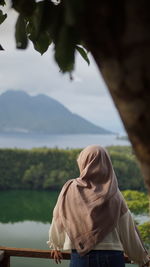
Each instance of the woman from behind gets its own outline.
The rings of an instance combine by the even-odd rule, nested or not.
[[[96,145],[89,146],[82,150],[77,161],[81,175],[78,178],[67,181],[63,187],[54,210],[52,224],[49,233],[49,240],[47,243],[52,250],[51,255],[57,263],[61,261],[62,255],[61,251],[71,250],[71,256],[70,267],[125,267],[124,257],[124,253],[133,261],[139,264],[140,267],[148,266],[149,258],[148,254],[140,238],[129,210],[118,187],[117,181],[109,155],[105,149]]]

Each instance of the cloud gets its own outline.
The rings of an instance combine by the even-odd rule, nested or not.
[[[0,65],[1,71],[1,83],[0,85],[2,90],[10,88],[26,90],[30,93],[34,94],[34,89],[36,93],[42,92],[48,94],[54,91],[62,91],[68,94],[70,91],[75,94],[84,95],[86,94],[91,95],[102,95],[106,94],[105,86],[103,82],[100,78],[96,69],[91,59],[91,65],[92,66],[88,67],[85,62],[78,57],[77,59],[79,67],[73,74],[75,80],[70,81],[68,74],[63,74],[59,72],[59,69],[53,59],[52,50],[51,48],[46,54],[42,56],[37,52],[30,48],[24,51],[2,52]],[[7,76],[7,82],[5,81]]]
[[[91,63],[89,67],[86,62],[82,59],[80,55],[76,55],[75,71],[73,72],[74,80],[70,81],[68,74],[62,74],[60,71],[53,58],[53,46],[42,56],[33,49],[31,42],[27,50],[15,50],[14,33],[14,29],[17,13],[11,10],[9,10],[8,18],[4,24],[0,26],[1,43],[4,47],[6,51],[1,52],[0,69],[0,94],[8,89],[23,90],[32,95],[42,93],[52,97],[59,101],[67,107],[73,112],[78,114],[98,125],[102,126],[110,130],[117,131],[122,131],[123,129],[122,124],[109,94],[107,87],[104,82],[91,55],[89,55]]]

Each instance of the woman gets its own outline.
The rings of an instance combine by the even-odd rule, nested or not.
[[[52,249],[51,256],[55,259],[56,263],[61,262],[62,255],[60,250],[72,250],[71,257],[70,267],[125,267],[123,251],[132,260],[142,266],[148,266],[149,259],[148,254],[141,241],[136,229],[130,212],[118,188],[117,180],[109,156],[104,148],[96,145],[86,147],[80,154],[77,161],[81,175],[78,178],[67,181],[63,187],[54,210],[52,224],[49,233],[49,237],[48,246]]]

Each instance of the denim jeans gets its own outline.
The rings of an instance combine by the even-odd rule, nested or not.
[[[76,250],[72,250],[70,265],[69,267],[125,267],[125,263],[123,253],[122,251],[110,250],[93,250],[86,254],[87,255],[81,256],[79,255]]]

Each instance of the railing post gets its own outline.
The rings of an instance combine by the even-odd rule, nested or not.
[[[10,256],[6,255],[5,255],[4,251],[0,251],[0,267],[10,267]]]
[[[0,251],[0,267],[2,267],[2,261],[4,257],[4,251]]]
[[[0,264],[3,259],[4,257],[4,251],[0,251]]]

